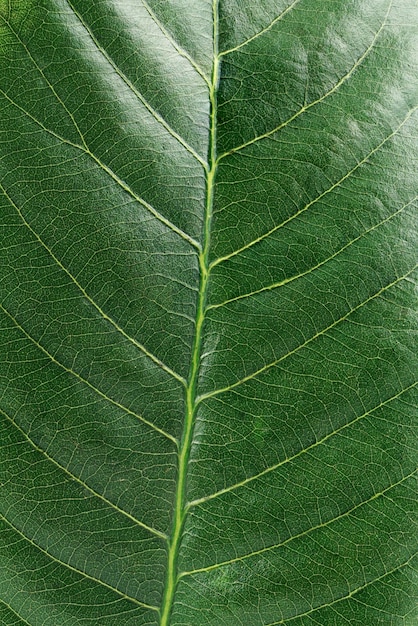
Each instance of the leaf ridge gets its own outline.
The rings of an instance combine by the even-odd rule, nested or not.
[[[43,548],[32,539],[26,535],[6,518],[0,513],[0,519],[23,539],[41,552],[53,561],[64,567],[85,578],[105,587],[125,599],[143,608],[155,611],[158,611],[158,608],[154,606],[140,601],[124,593],[100,579],[92,576],[81,570],[80,570],[50,554],[47,550]]]
[[[418,470],[415,470],[397,482],[390,485],[381,491],[374,494],[366,500],[360,502],[351,508],[335,517],[307,529],[296,535],[291,536],[280,543],[265,547],[255,551],[238,556],[223,562],[217,563],[190,571],[182,572],[180,576],[184,577],[201,573],[208,572],[238,562],[275,550],[288,544],[292,541],[304,537],[317,530],[325,528],[338,521],[350,515],[358,509],[383,496],[389,491],[417,474]]]
[[[414,553],[408,560],[401,564],[386,572],[382,575],[366,582],[365,584],[351,591],[347,594],[328,603],[323,604],[313,608],[305,613],[286,618],[276,622],[271,623],[265,626],[278,626],[281,624],[286,624],[295,619],[304,617],[324,608],[331,607],[340,602],[353,597],[354,595],[368,587],[378,582],[409,565],[411,561],[413,561],[417,553]]]
[[[305,271],[293,276],[245,294],[240,295],[229,299],[221,303],[212,304],[207,307],[207,311],[213,309],[222,307],[233,302],[251,297],[265,292],[274,290],[312,273],[329,262],[336,258],[342,253],[371,232],[377,229],[388,222],[401,213],[418,199],[418,195],[395,212],[375,225],[369,228],[353,239],[351,240],[330,256],[318,263],[314,266]]]
[[[57,461],[45,450],[35,443],[34,441],[16,422],[10,415],[0,408],[0,413],[16,428],[32,447],[50,462],[70,477],[74,481],[88,491],[94,496],[98,498],[111,507],[112,509],[125,516],[131,521],[145,530],[161,539],[166,541],[168,537],[166,534],[150,526],[139,520],[132,515],[109,500],[103,495],[96,491],[79,477],[71,472],[68,468],[64,466]]]
[[[58,102],[70,119],[80,138],[83,145],[88,151],[88,147],[83,134],[76,121],[74,116],[63,101],[50,81],[49,81],[44,72],[33,56],[28,47],[13,27],[10,22],[7,22],[0,14],[0,17],[23,48],[34,66],[39,73]]]
[[[18,214],[24,224],[40,244],[47,252],[58,266],[70,279],[88,301],[96,310],[102,318],[112,325],[120,334],[143,353],[161,369],[181,383],[183,385],[187,384],[185,379],[169,367],[157,357],[153,354],[142,344],[128,334],[108,315],[102,309],[87,292],[78,281],[56,256],[39,235],[27,221],[22,212],[7,192],[0,182],[0,189]]]
[[[91,151],[83,145],[80,145],[62,137],[50,129],[44,126],[41,122],[22,107],[13,101],[4,91],[0,89],[0,93],[14,106],[35,123],[49,134],[53,136],[62,142],[71,146],[79,150],[95,161],[98,166],[104,171],[130,196],[170,230],[178,235],[187,242],[194,248],[200,251],[201,247],[198,242],[165,217],[149,203],[139,196],[131,189],[127,183],[120,178]]]
[[[347,180],[389,141],[394,138],[414,114],[418,109],[418,105],[408,111],[408,113],[399,125],[367,154],[364,158],[359,161],[352,169],[347,172],[337,181],[311,201],[288,218],[267,232],[236,250],[213,261],[210,266],[210,270],[217,265],[234,257],[262,241],[283,227],[306,211],[324,197],[339,187]]]
[[[250,483],[276,470],[282,466],[313,450],[344,430],[352,426],[361,420],[367,417],[379,409],[399,398],[404,394],[417,386],[418,382],[414,382],[386,400],[346,423],[337,429],[332,431],[306,448],[303,448],[293,455],[271,466],[266,468],[257,474],[244,479],[240,482],[236,483],[214,493],[195,500],[189,503],[189,507],[198,506],[229,492],[233,491]]]
[[[62,369],[73,376],[82,383],[87,386],[104,399],[120,409],[136,418],[149,427],[174,443],[177,448],[178,443],[177,440],[170,434],[157,426],[145,418],[136,413],[127,407],[112,399],[79,374],[70,368],[67,367],[60,362],[41,345],[36,339],[31,336],[8,310],[0,303],[0,309],[29,340],[55,364]]]
[[[301,0],[294,0],[287,8],[282,11],[282,13],[272,20],[266,27],[261,30],[234,47],[221,52],[219,54],[220,57],[225,56],[238,50],[251,42],[270,30],[275,24],[283,19],[295,6],[301,2]]]
[[[376,298],[389,289],[408,277],[418,267],[417,263],[411,270],[402,276],[396,279],[362,302],[354,307],[343,316],[336,320],[330,325],[317,333],[294,349],[272,362],[226,387],[203,394],[197,399],[199,403],[208,398],[216,396],[231,390],[240,385],[256,377],[260,374],[268,370],[292,355],[296,353],[307,345],[333,328],[338,324],[344,321],[352,314]]]
[[[175,49],[179,55],[187,59],[192,66],[205,82],[210,90],[211,84],[209,79],[203,70],[199,65],[184,48],[181,47],[171,34],[162,23],[159,19],[146,0],[141,0],[142,4],[154,22],[160,30],[165,37],[171,44]]]
[[[91,29],[80,14],[74,7],[71,0],[66,0],[69,7],[82,25],[97,49],[116,73],[147,110],[154,119],[175,139],[201,164],[205,170],[208,166],[205,161],[187,141],[176,132],[158,111],[154,109],[121,69],[118,66],[97,39]]]
[[[306,111],[319,104],[338,90],[340,86],[346,82],[363,62],[373,49],[377,40],[387,24],[387,20],[394,0],[390,0],[388,8],[383,21],[381,25],[375,34],[372,41],[361,56],[357,60],[350,69],[335,85],[319,98],[309,104],[305,104],[294,114],[287,120],[271,130],[248,141],[224,153],[218,157],[219,161],[229,155],[238,152],[255,143],[276,133],[284,128]]]

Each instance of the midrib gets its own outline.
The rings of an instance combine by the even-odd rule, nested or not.
[[[202,248],[199,254],[199,269],[200,277],[195,326],[195,332],[188,379],[185,395],[185,417],[181,441],[178,456],[178,471],[172,532],[170,537],[169,544],[166,580],[161,611],[160,626],[169,626],[170,620],[178,579],[178,558],[184,526],[187,515],[186,487],[188,463],[193,436],[196,408],[196,391],[199,373],[202,342],[202,332],[205,314],[209,273],[209,261],[211,226],[213,207],[214,188],[217,168],[216,140],[217,122],[217,93],[220,59],[218,51],[219,23],[218,0],[213,0],[213,61],[212,74],[209,92],[210,108],[209,166],[206,177],[206,196]]]

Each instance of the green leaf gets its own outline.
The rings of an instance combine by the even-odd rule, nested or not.
[[[344,626],[412,626],[418,619],[413,573],[416,548],[416,442],[417,302],[416,295],[418,110],[418,4],[413,0],[97,0],[0,0],[1,151],[0,170],[0,306],[1,532],[0,621],[6,626]]]

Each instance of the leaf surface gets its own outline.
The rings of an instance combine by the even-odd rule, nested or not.
[[[0,145],[0,306],[1,534],[0,621],[7,626],[270,626],[415,625],[414,568],[417,541],[416,494],[417,232],[418,6],[415,0],[256,0],[169,0],[0,0]]]

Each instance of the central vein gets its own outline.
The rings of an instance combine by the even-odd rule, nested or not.
[[[179,450],[178,472],[173,527],[169,545],[166,582],[161,612],[160,626],[169,626],[170,617],[172,610],[178,579],[178,558],[187,511],[186,490],[187,470],[194,430],[196,410],[196,394],[200,365],[202,342],[202,334],[205,312],[209,274],[209,259],[211,224],[213,209],[214,186],[217,168],[216,141],[217,115],[217,90],[219,79],[219,72],[220,60],[218,52],[218,0],[213,0],[213,63],[211,83],[209,91],[210,107],[209,165],[206,177],[206,198],[203,231],[202,249],[199,255],[199,270],[200,278],[194,339],[188,380],[185,399],[185,419],[181,443]]]

